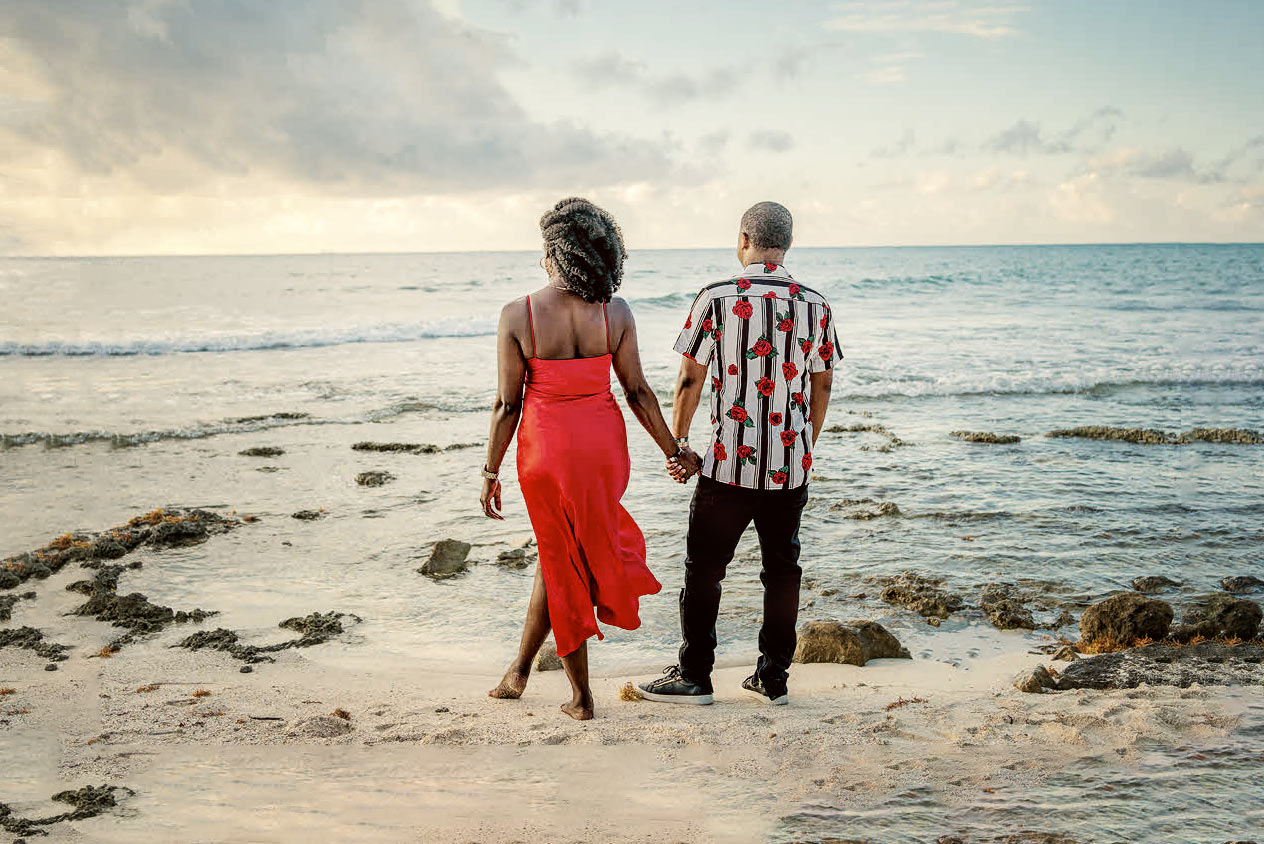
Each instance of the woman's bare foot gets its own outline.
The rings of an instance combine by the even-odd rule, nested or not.
[[[519,699],[526,688],[530,672],[524,672],[515,667],[510,667],[499,685],[487,693],[489,697],[497,699]]]
[[[591,696],[584,698],[573,699],[569,702],[560,706],[560,710],[576,720],[580,721],[593,719],[594,715],[594,708]]]

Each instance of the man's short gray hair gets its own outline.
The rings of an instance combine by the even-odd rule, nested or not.
[[[754,205],[745,212],[741,219],[741,233],[746,234],[755,248],[787,250],[791,247],[793,223],[789,210],[777,202],[764,201]]]

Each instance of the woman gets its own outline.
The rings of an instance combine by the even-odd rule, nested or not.
[[[534,658],[551,628],[573,695],[560,709],[578,721],[593,718],[593,698],[588,681],[587,638],[602,635],[595,620],[630,630],[639,627],[639,597],[657,593],[662,588],[645,564],[645,543],[640,529],[619,502],[629,480],[630,464],[624,420],[609,388],[612,364],[632,411],[666,456],[696,471],[698,455],[678,447],[642,371],[634,322],[628,303],[612,296],[620,285],[626,253],[619,228],[608,213],[584,199],[570,198],[560,202],[540,219],[549,284],[532,294],[509,303],[502,311],[498,333],[498,392],[493,411],[481,501],[487,517],[502,520],[499,468],[521,418],[517,461],[519,482],[537,540],[539,562],[518,655],[490,697],[516,699],[524,692]]]

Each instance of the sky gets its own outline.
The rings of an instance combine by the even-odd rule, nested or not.
[[[0,255],[87,255],[455,251],[539,248],[539,215],[562,196],[584,195],[615,213],[631,249],[731,246],[742,210],[759,200],[779,200],[795,213],[797,245],[815,246],[1264,240],[1264,3],[1256,0],[1025,0],[780,1],[432,0],[0,0]]]

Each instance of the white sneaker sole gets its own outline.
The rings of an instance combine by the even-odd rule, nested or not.
[[[769,705],[776,706],[781,706],[788,705],[789,701],[788,694],[780,696],[776,698],[770,698],[760,693],[752,691],[748,689],[743,689],[743,692],[748,696]]]
[[[651,701],[680,704],[697,705],[710,705],[714,703],[713,695],[709,694],[701,695],[666,695],[646,691],[638,687],[638,691],[643,698]]]

